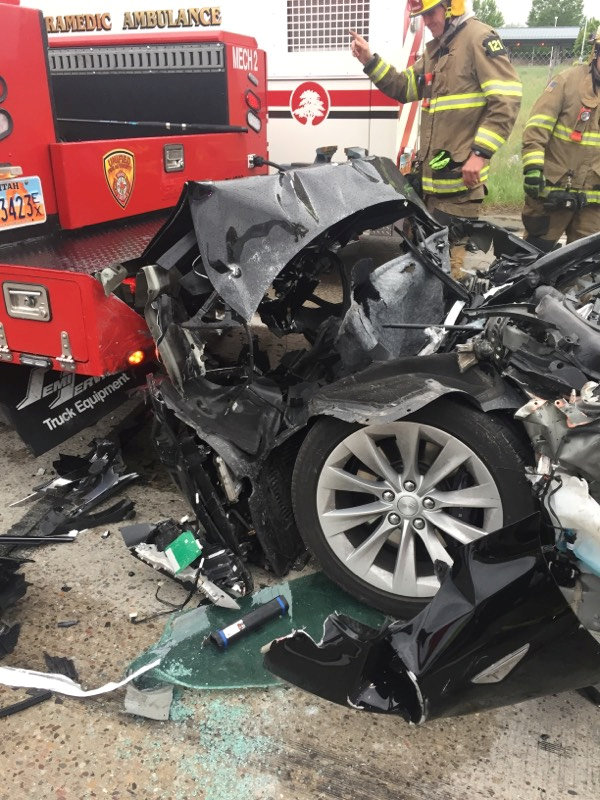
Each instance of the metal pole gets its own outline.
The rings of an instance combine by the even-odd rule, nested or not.
[[[551,77],[553,69],[554,49],[554,43],[551,47],[550,61],[548,79],[549,81]],[[556,29],[557,25],[558,16],[555,16],[555,21],[554,26]]]
[[[587,17],[586,16],[581,46],[581,48],[579,60],[581,64],[583,61],[584,49],[586,40],[588,21]]]

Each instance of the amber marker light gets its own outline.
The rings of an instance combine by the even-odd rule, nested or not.
[[[136,350],[129,354],[127,359],[129,364],[133,366],[141,364],[145,359],[145,353],[140,350]]]

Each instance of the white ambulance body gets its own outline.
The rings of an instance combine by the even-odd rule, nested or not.
[[[71,35],[91,34],[99,40],[108,33],[156,32],[222,29],[254,37],[268,56],[269,158],[278,163],[311,162],[318,146],[336,145],[338,150],[334,160],[345,160],[344,147],[361,146],[373,154],[388,156],[405,168],[417,139],[419,115],[417,102],[401,106],[377,90],[363,72],[360,63],[350,55],[348,29],[356,30],[368,39],[372,48],[400,69],[412,64],[422,49],[423,29],[421,20],[410,21],[405,2],[377,0],[216,0],[213,6],[186,8],[167,2],[159,8],[149,9],[145,0],[78,0],[22,0],[22,4],[42,8],[50,39],[63,39]],[[239,69],[251,70],[254,52],[238,53]],[[169,121],[167,103],[163,121]]]

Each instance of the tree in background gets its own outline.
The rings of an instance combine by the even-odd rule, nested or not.
[[[473,0],[473,9],[475,12],[478,19],[494,28],[503,27],[505,20],[495,1],[496,0]]]
[[[583,45],[583,57],[586,61],[591,50],[591,45],[589,42],[593,35],[600,27],[600,20],[593,17],[587,19],[587,30],[585,36],[585,41]],[[575,43],[573,53],[578,58],[581,52],[582,43],[585,29],[585,20],[583,20],[581,26],[578,37]]]
[[[552,27],[556,24],[558,26],[579,26],[583,19],[583,0],[533,0],[532,6],[527,21],[529,27],[547,26]]]

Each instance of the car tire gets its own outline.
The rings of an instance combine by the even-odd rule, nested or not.
[[[411,618],[429,602],[439,586],[440,562],[452,564],[452,553],[463,544],[533,514],[536,505],[524,470],[528,447],[511,424],[456,399],[444,398],[401,420],[383,425],[352,424],[330,417],[320,417],[306,436],[295,463],[292,481],[292,495],[295,518],[302,538],[329,578],[358,599],[398,618]],[[438,465],[435,459],[446,449]],[[407,458],[400,455],[400,443]]]

